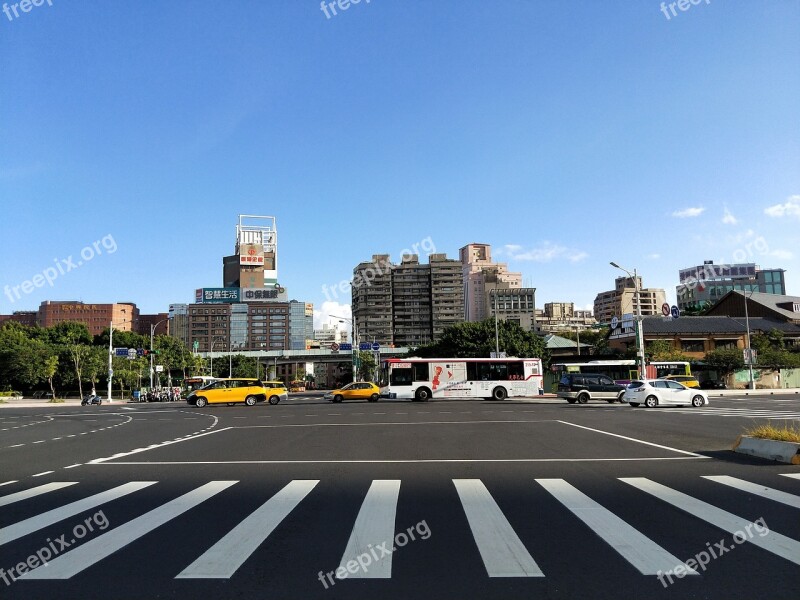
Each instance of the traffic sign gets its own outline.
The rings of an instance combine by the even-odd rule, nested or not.
[[[134,348],[130,348],[128,350],[127,357],[130,361],[137,358],[137,350]]]
[[[332,342],[330,346],[330,350],[332,350],[334,352],[338,351],[340,348],[339,344],[335,342]]]
[[[679,308],[675,305],[674,304],[671,308],[671,315],[673,319],[677,319],[680,317],[680,313]]]
[[[666,303],[663,303],[661,308],[663,316],[669,316],[671,312],[671,309],[669,304],[665,302]]]
[[[339,349],[343,351],[352,351],[352,344],[350,343],[342,343],[340,344],[339,345]]]
[[[361,342],[359,345],[359,350],[368,350],[372,349],[372,344],[369,342]]]
[[[619,323],[617,316],[613,316],[610,323],[612,329],[616,329],[618,325],[618,321]]]
[[[115,353],[115,356],[122,357],[127,357],[128,355],[128,349],[126,348],[116,348],[114,349]]]
[[[371,347],[372,350],[377,352],[378,351],[380,350],[380,344],[376,342],[374,342]]]

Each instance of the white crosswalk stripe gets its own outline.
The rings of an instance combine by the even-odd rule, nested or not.
[[[66,579],[71,577],[174,518],[236,483],[236,481],[212,481],[175,499],[92,540],[77,548],[55,558],[48,565],[37,568],[22,576],[26,579]]]
[[[244,562],[266,539],[286,517],[319,482],[318,480],[308,480],[306,481],[292,481],[258,509],[242,521],[224,537],[179,574],[176,578],[230,578]]]
[[[401,480],[379,480],[373,482],[361,507],[339,566],[348,569],[347,565],[365,555],[371,558],[375,547],[392,544],[395,537],[395,518]],[[347,572],[346,578],[391,578],[392,555],[381,552],[380,559],[366,569],[360,568]]]
[[[81,513],[116,499],[147,487],[156,483],[151,481],[143,482],[130,482],[111,489],[71,503],[0,529],[0,544],[4,544]]]
[[[678,566],[683,565],[689,575],[698,575],[698,573],[621,519],[562,479],[535,479],[542,486],[640,572],[644,575],[655,575],[673,570]]]
[[[756,495],[800,509],[800,496],[793,495],[782,491],[756,484],[730,476],[702,476],[706,479],[744,491]]]
[[[179,579],[230,579],[266,545],[280,526],[298,518],[296,508],[312,493],[317,493],[318,480],[292,480],[218,539],[210,540],[193,555],[182,557],[170,576]],[[547,539],[528,540],[534,546],[526,547],[490,491],[480,479],[452,479],[465,519],[462,526],[470,532],[475,544],[462,550],[482,559],[488,578],[546,576],[533,557],[547,551]],[[671,572],[681,565],[690,575],[698,574],[668,550],[670,539],[653,539],[563,478],[540,478],[533,481],[547,492],[554,507],[579,521],[615,551],[621,559],[646,577]],[[98,536],[65,549],[44,565],[22,575],[23,580],[66,580],[93,566],[220,493],[219,502],[227,506],[230,500],[223,493],[238,482],[234,481],[210,481],[109,530],[95,532]],[[362,502],[348,539],[341,538],[342,552],[339,571],[348,571],[341,579],[392,579],[392,559],[396,539],[396,518],[402,480],[373,480]],[[800,566],[800,542],[774,531],[762,536],[764,527],[684,493],[643,477],[622,477],[617,480],[685,512],[687,520],[700,519],[734,535],[736,543],[747,542]],[[0,544],[6,544],[81,513],[159,483],[151,480],[127,483],[47,511],[0,529]],[[780,505],[782,510],[800,509],[800,496],[724,474],[701,476],[709,485],[726,485],[732,494],[757,496]],[[69,487],[78,482],[54,482],[2,497],[19,503]],[[558,533],[540,526],[536,515],[530,516],[538,531],[553,535]],[[799,473],[776,473],[797,481]],[[311,540],[316,532],[306,531]]]
[[[476,479],[455,479],[454,482],[469,524],[485,566],[489,577],[540,577],[545,575],[530,555],[483,483]]]
[[[800,565],[800,542],[792,539],[770,530],[767,535],[762,536],[751,532],[759,532],[763,530],[763,526],[754,523],[700,500],[646,478],[634,477],[619,479],[624,482],[664,501],[731,534],[744,536],[745,540],[759,547],[794,563]],[[753,534],[746,536],[746,531]]]
[[[77,482],[53,482],[46,484],[15,493],[0,497],[0,507],[4,506],[42,494],[60,489],[77,484]]]
[[[647,411],[652,412],[680,413],[701,416],[734,417],[785,420],[800,420],[800,412],[796,411],[785,411],[770,409],[747,408],[725,407],[700,407],[696,408],[674,407],[665,407],[648,408]]]

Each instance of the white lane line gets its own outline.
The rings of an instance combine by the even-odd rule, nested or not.
[[[53,482],[1,497],[0,498],[0,506],[4,506],[49,492],[77,484],[79,482]],[[6,485],[10,483],[14,483],[14,481],[3,483],[2,485]]]
[[[155,484],[155,481],[145,481],[141,482],[131,482],[48,511],[0,529],[0,544],[4,544],[90,509],[110,501]]]
[[[695,457],[701,457],[702,455],[692,452],[686,451],[671,447],[650,442],[601,430],[592,428],[561,420],[558,421],[558,422],[575,427],[615,437],[663,449]]]
[[[33,477],[38,477],[53,473],[54,472],[53,470],[49,470],[49,471],[42,472],[34,475],[31,476]]]
[[[191,438],[180,438],[151,446],[147,448],[141,448],[128,452],[118,453],[109,457],[94,459],[85,464],[100,464],[108,461],[153,449],[158,448],[176,443],[179,443],[188,439],[196,439],[203,436],[210,435],[231,429],[231,427],[224,428],[197,435]]]
[[[93,565],[148,533],[236,483],[236,481],[212,481],[134,519],[50,561],[48,565],[34,569],[22,576],[26,579],[37,580],[67,579]]]
[[[779,474],[782,476],[792,478],[800,479],[800,473],[791,473],[787,474]]]
[[[396,510],[401,482],[400,480],[374,480],[371,485],[362,504],[340,563],[340,567],[347,569],[346,564],[364,554],[369,554],[372,547],[394,543]],[[355,573],[347,572],[344,576],[349,579],[374,578],[391,578],[392,555],[382,555],[381,558],[370,566],[368,571],[361,569]]]
[[[22,444],[17,444],[10,446],[6,447],[8,448],[12,448],[24,446],[26,444],[20,443]]]
[[[747,492],[771,500],[785,504],[796,508],[800,508],[800,496],[793,495],[776,489],[759,485],[737,478],[729,476],[702,476],[703,478]]]
[[[62,468],[66,469],[69,469],[81,466],[81,463],[79,463],[77,464],[70,465]]]
[[[453,479],[471,530],[489,577],[543,577],[543,573],[528,552],[483,483],[478,479]]]
[[[8,485],[19,482],[17,481],[19,480],[10,480],[12,481],[8,481],[1,483],[0,482],[0,487],[7,485]]]
[[[266,539],[319,482],[319,480],[294,480],[246,518],[178,575],[177,579],[194,579],[205,578],[228,579],[236,572],[245,561]]]
[[[648,479],[640,477],[619,479],[624,482],[664,501],[731,534],[737,534],[744,537],[746,532],[761,531],[762,527],[724,510]],[[764,537],[759,536],[745,537],[748,542],[794,563],[800,565],[800,542],[779,534],[773,530],[769,530],[768,534]]]
[[[536,479],[536,481],[632,565],[643,575],[658,575],[664,572],[672,572],[678,565],[683,565],[689,574],[698,575],[696,571],[686,566],[683,562],[604,507],[587,496],[563,479]]]
[[[42,440],[38,441],[32,442],[32,444],[38,444],[43,443],[47,440]]]

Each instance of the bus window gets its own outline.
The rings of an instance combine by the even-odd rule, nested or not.
[[[512,380],[525,380],[524,371],[524,366],[522,362],[513,362],[507,364],[508,370],[508,378]]]
[[[412,370],[411,368],[393,368],[391,371],[390,385],[398,385],[400,386],[411,385],[413,381]]]
[[[508,380],[508,367],[507,363],[490,363],[490,370],[488,380]]]
[[[428,363],[417,363],[413,365],[414,369],[414,381],[423,381],[425,382],[430,381],[429,371],[429,367]]]

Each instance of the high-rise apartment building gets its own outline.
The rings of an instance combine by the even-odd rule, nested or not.
[[[290,304],[283,302],[250,302],[248,303],[200,303],[188,305],[189,346],[195,349],[200,352],[227,352],[290,349]]]
[[[409,254],[402,257],[400,265],[390,263],[388,255],[374,255],[371,261],[360,263],[354,270],[352,310],[358,341],[375,341],[383,345],[416,346],[435,341],[445,327],[463,321],[463,283],[461,265],[458,261],[447,258],[445,254],[430,254],[428,264],[420,263],[419,256]]]
[[[784,269],[763,269],[754,263],[734,264],[716,264],[708,259],[704,264],[679,270],[679,285],[675,287],[678,306],[681,310],[688,308],[696,308],[715,303],[729,292],[736,289],[769,294],[786,295],[785,286]]]
[[[487,304],[488,290],[501,288],[509,289],[522,287],[522,274],[517,272],[509,272],[505,263],[493,263],[491,256],[491,246],[487,244],[472,243],[460,248],[459,255],[463,271],[464,301],[464,317],[466,321],[482,321],[491,315],[491,309]]]
[[[627,314],[635,315],[637,308],[637,285],[639,289],[638,297],[642,316],[661,315],[661,307],[666,301],[666,295],[664,289],[654,289],[642,288],[642,278],[638,275],[635,282],[633,277],[622,276],[615,279],[615,289],[597,294],[594,303],[594,315],[596,320],[601,323],[609,323],[613,317],[621,318]]]

